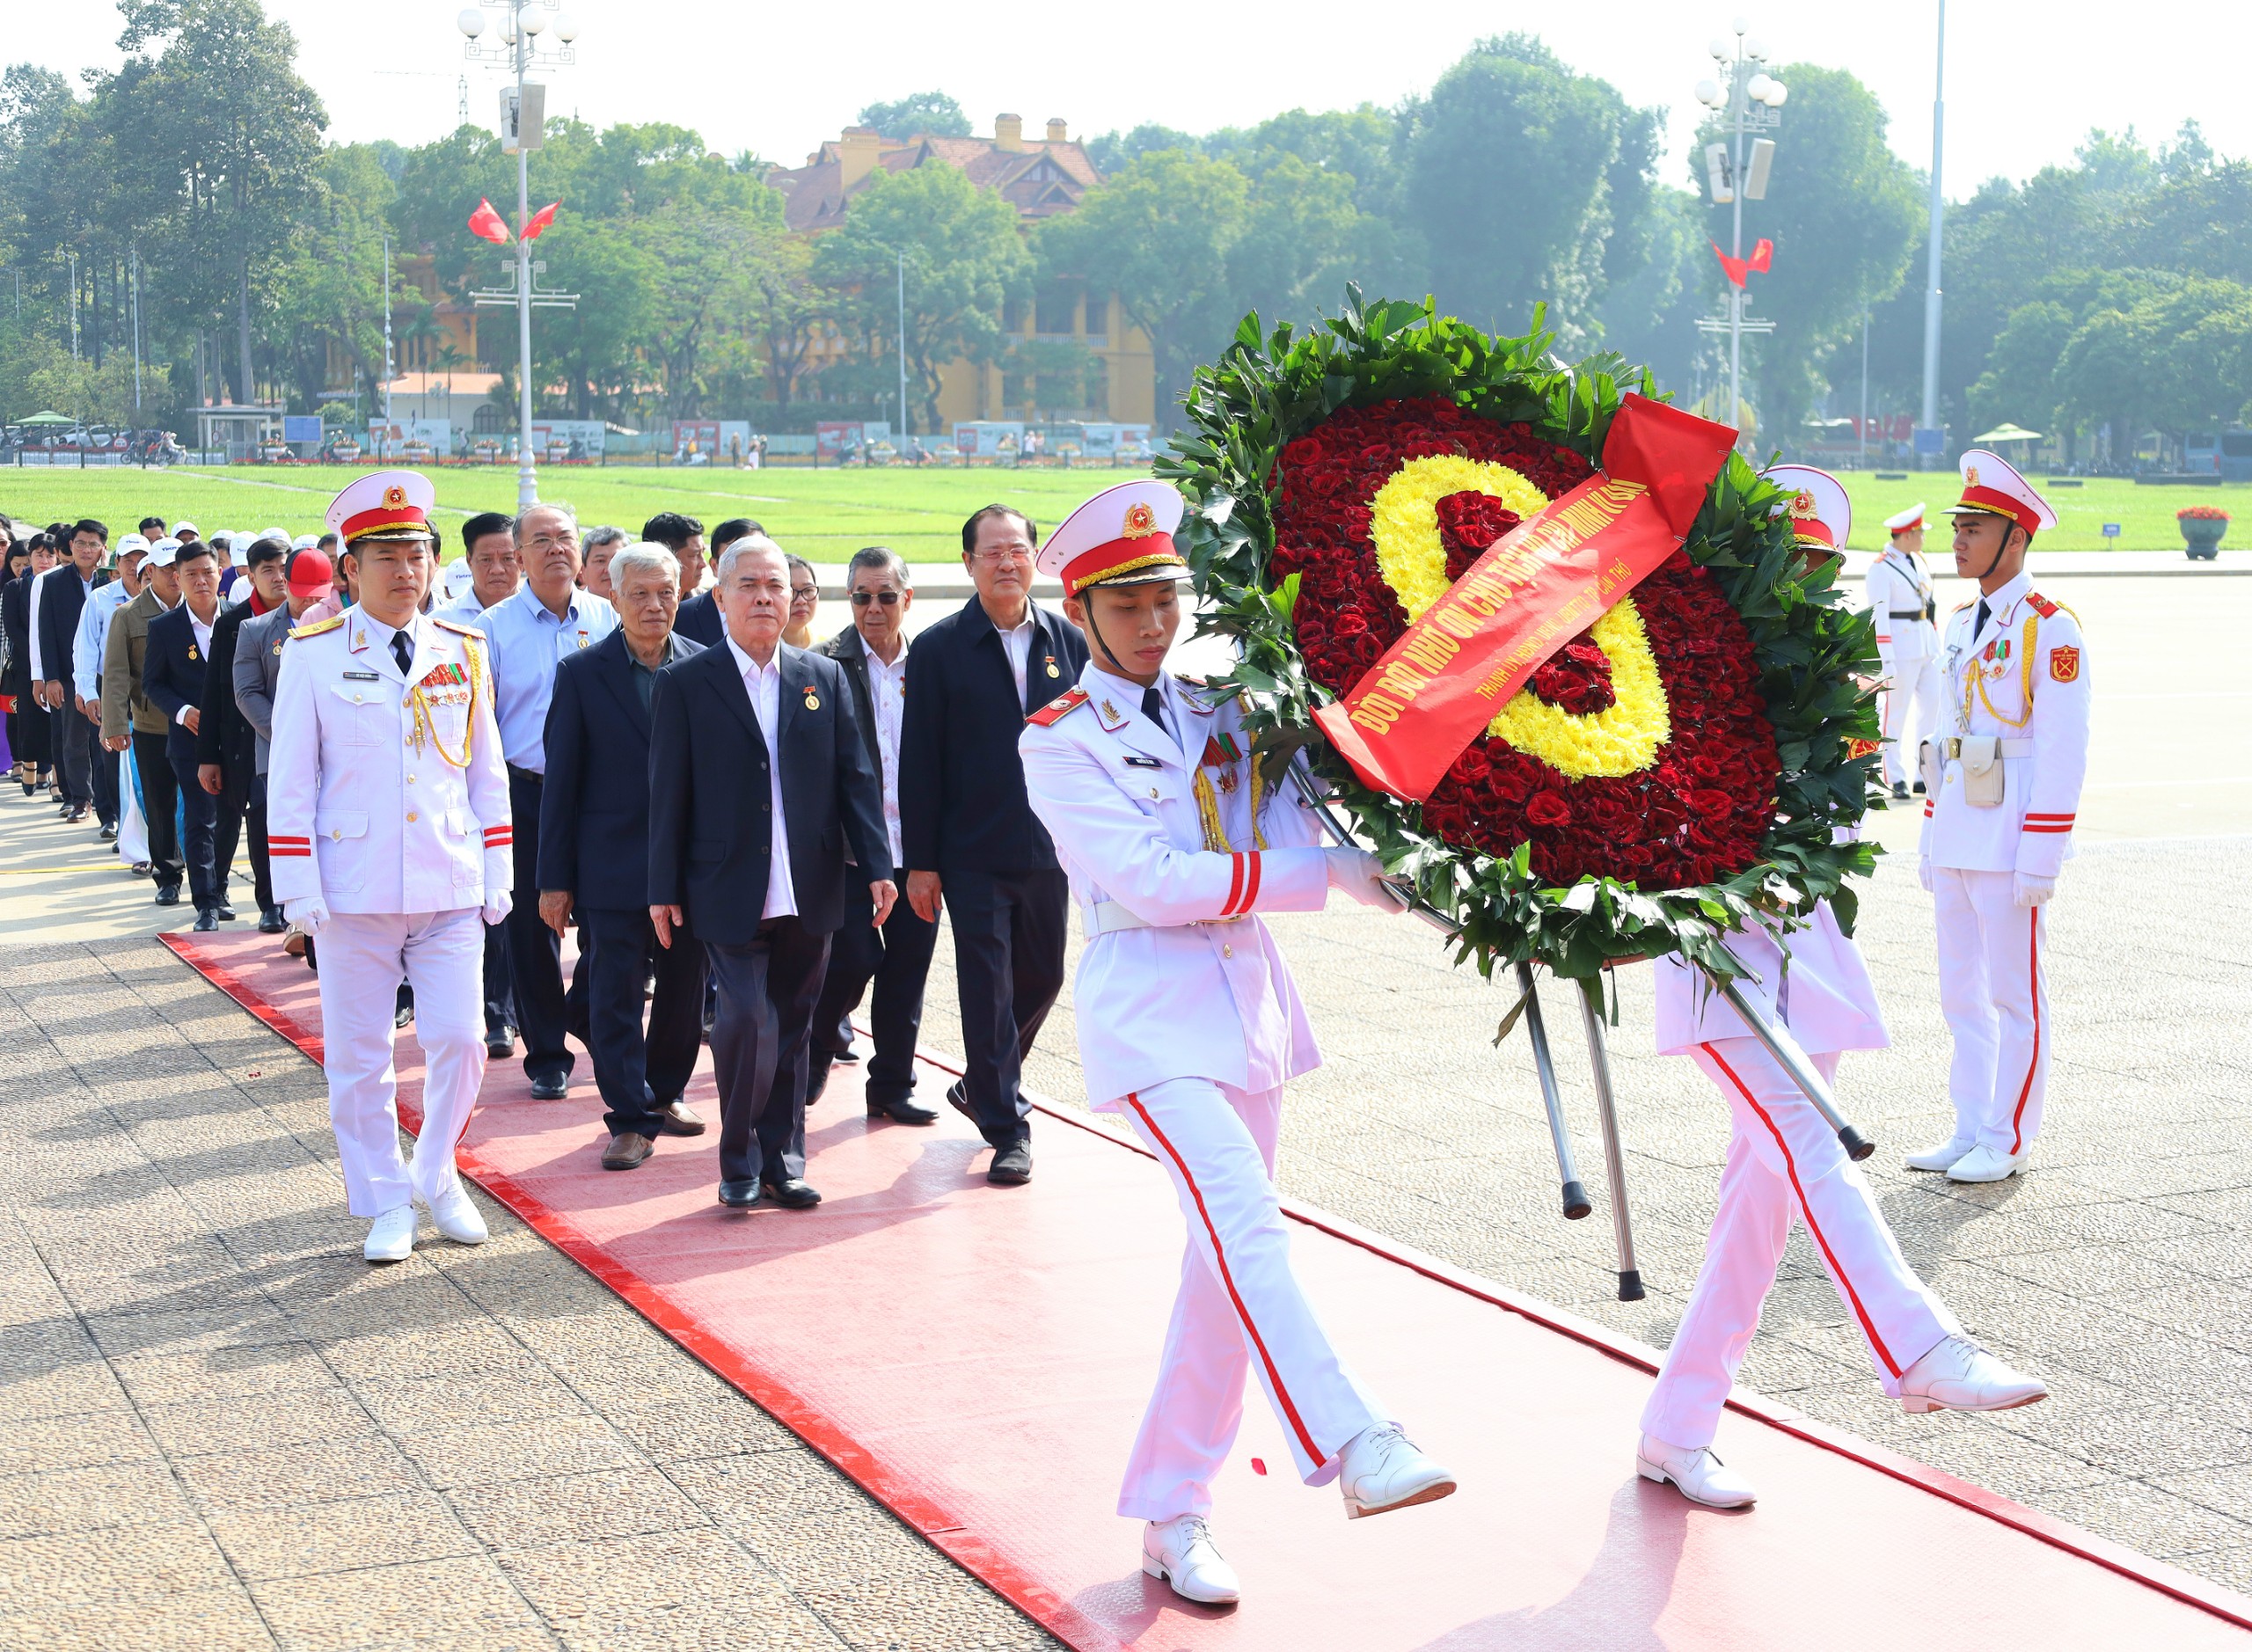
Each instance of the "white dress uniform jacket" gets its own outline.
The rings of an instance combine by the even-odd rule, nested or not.
[[[2033,591],[2029,576],[2022,574],[1987,598],[1988,623],[1973,636],[1977,601],[1956,610],[1946,628],[1941,659],[1941,715],[1934,739],[1987,735],[2000,737],[2005,794],[1998,807],[1975,807],[1965,800],[1961,759],[1946,757],[1941,783],[1926,800],[1919,852],[1939,867],[2018,873],[2053,879],[2072,853],[2072,835],[2086,772],[2089,729],[2089,672],[2080,628],[2073,615]]]
[[[1291,788],[1277,793],[1256,786],[1239,705],[1166,676],[1159,683],[1178,741],[1142,713],[1140,687],[1089,665],[1077,689],[1034,715],[1019,740],[1030,805],[1053,838],[1088,939],[1078,965],[1074,1001],[1104,1010],[1077,1018],[1088,1096],[1099,1110],[1116,1110],[1121,1097],[1173,1078],[1197,1077],[1255,1093],[1319,1066],[1320,1055],[1290,971],[1258,912],[1320,910],[1328,887],[1319,822]],[[1225,849],[1210,847],[1199,792],[1210,800]],[[1148,926],[1114,928],[1116,907]]]
[[[356,609],[290,633],[274,695],[268,776],[268,829],[274,896],[278,903],[318,897],[333,913],[426,913],[479,907],[511,888],[512,832],[508,786],[482,637],[473,630],[420,615],[409,623],[412,668],[403,676],[379,627]]]
[[[1932,579],[1921,556],[1893,545],[1883,552],[1866,574],[1865,593],[1874,618],[1875,639],[1886,676],[1897,678],[1901,666],[1936,654],[1940,646],[1939,631],[1930,615],[1933,595]]]

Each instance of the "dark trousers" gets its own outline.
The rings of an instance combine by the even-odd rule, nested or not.
[[[267,777],[261,773],[252,773],[243,815],[253,883],[254,901],[262,915],[274,907],[267,828]]]
[[[115,828],[122,816],[120,785],[120,755],[99,746],[98,727],[96,743],[91,754],[91,784],[94,810],[101,824],[106,828]]]
[[[219,904],[223,888],[216,872],[215,844],[219,815],[218,799],[203,789],[198,777],[198,764],[191,758],[173,758],[172,768],[179,798],[185,841],[182,846],[192,900],[199,913]]]
[[[803,1177],[805,1164],[803,1121],[808,1035],[829,952],[830,936],[808,931],[794,916],[767,920],[749,944],[706,947],[719,1003],[710,1042],[722,1115],[720,1147],[721,1177],[728,1181],[779,1181]],[[676,947],[691,938],[676,934]]]
[[[870,1104],[908,1101],[915,1087],[914,1062],[927,976],[936,941],[937,925],[919,918],[903,897],[897,900],[881,931],[872,924],[874,906],[865,884],[848,883],[846,921],[834,936],[821,997],[814,1016],[808,1084],[808,1096],[820,1095],[834,1058],[850,1046],[850,1015],[873,982],[871,1012],[874,1047],[864,1092]]]
[[[99,746],[99,729],[77,707],[68,683],[64,690],[67,705],[50,714],[57,786],[62,800],[77,806],[91,806],[94,801],[93,758]]]
[[[685,933],[676,932],[671,947],[659,945],[647,909],[580,909],[577,912],[581,953],[579,977],[587,983],[589,1029],[589,1045],[597,1086],[605,1104],[605,1125],[612,1135],[631,1132],[654,1138],[662,1128],[664,1108],[682,1095],[701,1049],[701,1014],[706,968],[704,947]],[[656,982],[643,1024],[645,980],[653,966]]]
[[[224,899],[242,838],[249,800],[248,772],[230,763],[222,764],[222,792],[211,799],[216,811],[214,849],[215,884],[219,898]]]
[[[486,927],[483,945],[482,989],[485,1025],[488,1039],[514,1027],[515,1020],[512,999],[508,926],[504,925]]]
[[[139,778],[153,877],[159,888],[179,888],[186,873],[175,819],[180,802],[179,786],[168,754],[168,736],[135,730],[131,735],[133,757]]]
[[[544,787],[541,778],[512,766],[508,769],[512,819],[523,828],[513,846],[513,907],[506,923],[511,983],[517,1027],[523,1042],[523,1068],[528,1078],[567,1077],[576,1064],[567,1042],[567,1012],[560,962],[560,937],[539,918],[537,874],[538,823]]]
[[[965,1064],[964,1086],[972,1115],[988,1143],[998,1149],[1029,1138],[1028,1107],[1020,1092],[1021,1065],[1064,983],[1069,879],[1060,869],[1008,874],[947,870],[942,873],[943,895],[954,934]]]

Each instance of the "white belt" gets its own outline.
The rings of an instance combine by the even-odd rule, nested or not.
[[[1229,917],[1192,921],[1182,925],[1158,925],[1144,918],[1115,901],[1078,908],[1085,934],[1090,939],[1101,934],[1137,929],[1168,927],[1194,927],[1240,922],[1247,914]]]
[[[2031,739],[2001,739],[1997,742],[1998,755],[2004,759],[2021,759],[2032,757],[2036,744]],[[1943,742],[1944,756],[1949,759],[1959,759],[1962,737],[1947,737]]]

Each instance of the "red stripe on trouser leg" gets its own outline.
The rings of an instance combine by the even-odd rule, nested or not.
[[[2038,947],[2040,908],[2029,908],[2029,983],[2033,1026],[2032,1047],[2025,1078],[2012,1115],[2012,1158],[2022,1151],[2022,1116],[2031,1093],[2041,1056],[2043,995]]]
[[[1844,1291],[1870,1343],[1890,1376],[1898,1379],[1903,1371],[1882,1339],[1872,1319],[1820,1226],[1798,1174],[1797,1166],[1783,1133],[1748,1086],[1711,1042],[1700,1046],[1716,1064],[1773,1137],[1784,1159],[1786,1171],[1807,1224],[1840,1289]]]
[[[1130,1093],[1126,1100],[1152,1137],[1165,1151],[1188,1189],[1208,1234],[1222,1283],[1234,1309],[1261,1363],[1271,1387],[1305,1456],[1319,1467],[1328,1459],[1313,1439],[1283,1382],[1281,1374],[1237,1287],[1215,1223],[1184,1159],[1142,1104],[1137,1094]]]

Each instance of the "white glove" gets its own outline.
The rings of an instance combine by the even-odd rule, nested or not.
[[[2042,876],[2019,872],[2014,874],[2014,905],[2022,909],[2037,908],[2045,903],[2053,895],[2058,881],[2055,876]]]
[[[323,900],[317,896],[286,902],[284,908],[284,917],[307,936],[314,938],[329,921],[330,914]]]
[[[1919,856],[1918,866],[1918,877],[1922,888],[1927,894],[1934,892],[1935,880],[1934,864],[1929,855]]]
[[[489,897],[482,908],[481,914],[484,924],[488,927],[498,926],[505,921],[512,910],[513,902],[512,893],[503,890]]]
[[[1324,848],[1328,887],[1346,893],[1361,904],[1393,913],[1406,910],[1407,903],[1395,888],[1385,882],[1382,865],[1373,854],[1356,847],[1336,846]]]

